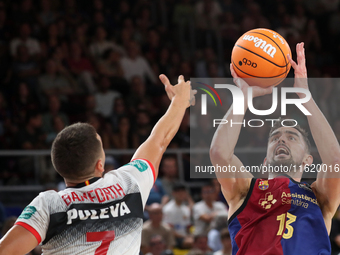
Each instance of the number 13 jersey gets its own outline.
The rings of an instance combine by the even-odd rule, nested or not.
[[[331,248],[329,239],[323,216],[314,193],[308,184],[297,182],[287,176],[285,177],[281,176],[270,180],[252,179],[249,191],[242,205],[229,219],[228,224],[232,242],[232,255],[251,255],[293,255],[310,254],[327,255],[331,254]]]

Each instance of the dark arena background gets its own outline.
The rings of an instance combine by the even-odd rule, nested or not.
[[[305,44],[308,78],[338,78],[340,73],[340,0],[119,0],[0,0],[0,222],[1,236],[5,234],[25,207],[39,192],[52,189],[59,190],[66,188],[63,180],[53,169],[50,156],[51,145],[58,132],[72,123],[87,122],[93,125],[102,139],[106,155],[105,169],[109,171],[128,163],[136,148],[147,138],[156,122],[165,112],[170,102],[157,75],[164,74],[168,76],[172,84],[176,84],[178,76],[182,74],[186,80],[193,78],[231,78],[229,67],[232,49],[238,38],[247,31],[256,28],[269,28],[282,35],[291,47],[293,59],[296,59],[295,45],[302,40]],[[177,134],[171,143],[163,158],[158,179],[155,183],[147,204],[160,203],[163,207],[163,218],[155,215],[162,214],[162,207],[153,206],[149,211],[145,211],[145,220],[159,221],[164,228],[161,234],[148,225],[143,233],[141,253],[182,255],[189,254],[215,254],[214,240],[207,238],[207,233],[195,234],[195,221],[194,204],[201,200],[201,196],[210,196],[228,209],[216,179],[190,179],[190,152],[190,128],[195,121],[188,110]],[[333,79],[323,79],[323,84],[313,87],[312,94],[340,141],[340,83]],[[237,154],[251,164],[260,164],[265,155],[268,138],[268,128],[243,128],[237,148]],[[172,226],[179,233],[184,233],[179,239],[166,223],[171,220],[171,210],[165,213],[164,208],[173,195],[171,190],[174,186],[181,190],[179,183],[186,187],[185,200],[188,216],[185,222],[188,232]],[[340,254],[340,210],[334,217],[331,238],[333,254]],[[226,223],[226,218],[214,216],[211,220],[213,230]],[[298,116],[300,126],[308,129],[307,120]],[[210,137],[203,148],[208,150],[211,142]],[[321,160],[316,152],[314,156],[316,163]],[[41,254],[38,247],[31,254]],[[293,69],[287,77],[294,77]]]

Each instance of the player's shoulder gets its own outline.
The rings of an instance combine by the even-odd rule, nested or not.
[[[149,168],[153,169],[153,167],[151,163],[147,160],[143,159],[135,159],[115,170],[109,171],[111,172],[113,171],[117,173],[121,171],[127,170],[128,169],[132,169],[140,171],[138,172],[143,172],[149,169]]]
[[[59,192],[55,190],[45,190],[47,191],[40,192],[38,196],[36,197],[39,197],[41,199],[48,199],[46,198],[50,199],[55,197],[59,197]]]

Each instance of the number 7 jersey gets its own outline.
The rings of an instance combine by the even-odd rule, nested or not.
[[[155,179],[155,173],[153,167],[149,161],[142,159],[137,159],[118,169],[106,173],[103,178],[93,178],[85,182],[59,192],[47,191],[40,193],[23,211],[16,223],[31,232],[42,245],[44,255],[107,255],[139,255],[143,222],[143,210]]]
[[[331,254],[331,248],[328,233],[324,221],[323,216],[314,193],[308,184],[297,182],[287,176],[285,177],[281,176],[270,180],[252,179],[249,191],[242,205],[229,219],[228,224],[232,242],[232,255],[245,255],[299,255],[303,254],[320,255],[327,255]]]

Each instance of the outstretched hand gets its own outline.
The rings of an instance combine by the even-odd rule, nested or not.
[[[234,69],[232,64],[230,64],[230,68],[231,74],[233,78],[234,83],[244,92],[242,93],[248,93],[248,89],[250,86],[246,83],[244,79],[240,78],[236,73]],[[264,88],[257,86],[251,86],[252,88],[252,93],[253,97],[263,96],[264,95],[272,93],[273,87],[275,86],[269,86],[271,87]]]
[[[305,55],[304,43],[302,42],[296,45],[297,60],[297,64],[294,60],[293,61],[290,55],[287,55],[288,60],[294,70],[295,76],[295,80],[294,87],[308,89],[307,74]]]
[[[187,108],[188,107],[192,105],[195,105],[195,96],[194,96],[197,92],[197,90],[192,90],[191,85],[189,80],[185,82],[183,74],[178,77],[178,82],[179,83],[174,86],[172,85],[166,75],[162,74],[159,77],[165,87],[165,90],[169,99],[172,101],[172,99],[176,96],[180,97],[188,102]]]

